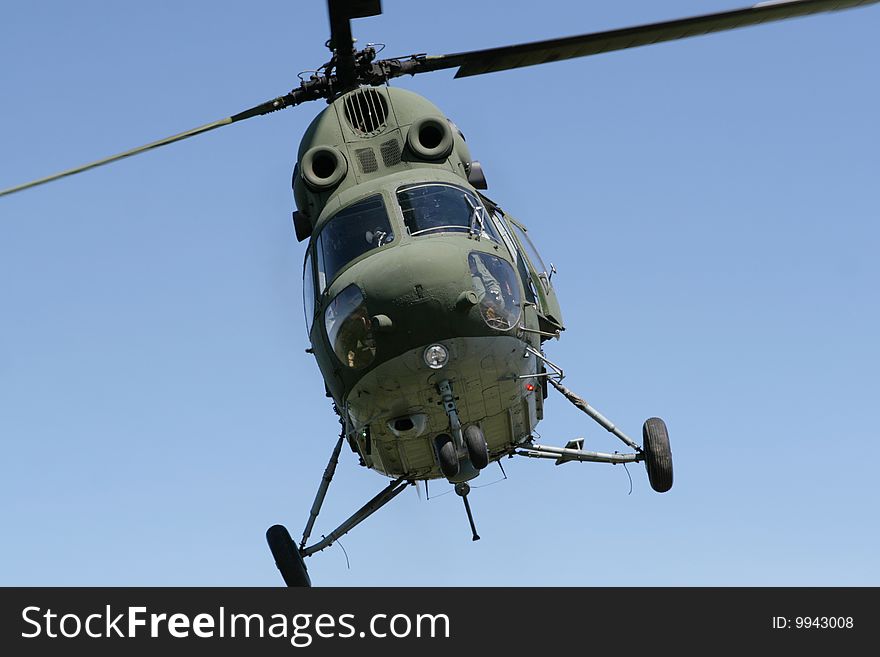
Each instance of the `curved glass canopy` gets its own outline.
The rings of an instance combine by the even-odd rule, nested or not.
[[[500,238],[487,212],[478,197],[464,188],[442,183],[430,183],[409,186],[399,189],[397,195],[407,230],[413,236],[439,232],[462,232],[481,237],[487,237],[500,243]]]
[[[341,210],[325,223],[316,240],[315,250],[317,258],[319,285],[319,291],[323,291],[339,272],[350,262],[368,251],[390,243],[395,239],[382,196],[377,194],[355,203]]]

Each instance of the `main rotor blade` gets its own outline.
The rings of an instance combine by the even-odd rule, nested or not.
[[[404,74],[411,74],[460,67],[455,76],[457,78],[529,66],[680,39],[823,12],[828,12],[876,3],[880,0],[775,0],[736,10],[577,36],[432,57],[428,56],[405,64]]]
[[[310,95],[305,93],[303,88],[298,88],[286,95],[261,104],[239,113],[169,137],[70,169],[26,183],[5,189],[0,191],[0,197],[79,173],[182,140],[237,122],[298,104],[306,100],[311,100]]]
[[[363,18],[378,15],[382,13],[381,4],[381,0],[328,0],[328,8],[331,13],[335,13],[348,19]]]

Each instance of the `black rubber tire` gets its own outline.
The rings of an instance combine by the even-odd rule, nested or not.
[[[663,493],[671,489],[673,482],[673,469],[672,456],[667,428],[662,419],[654,417],[645,421],[643,428],[643,448],[645,455],[645,465],[651,487],[657,492]]]
[[[459,463],[457,451],[452,437],[447,434],[439,434],[435,439],[435,446],[440,467],[442,473],[448,479],[457,475],[459,471]]]
[[[482,430],[476,425],[470,425],[464,429],[463,435],[465,444],[472,464],[478,470],[482,470],[488,465],[489,461],[488,447]]]
[[[278,569],[288,587],[311,587],[311,582],[303,559],[288,531],[283,525],[274,525],[267,530],[266,538]]]

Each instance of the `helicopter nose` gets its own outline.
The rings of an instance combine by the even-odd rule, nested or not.
[[[425,239],[423,243],[410,243],[387,251],[370,263],[369,270],[360,273],[359,278],[366,297],[374,328],[380,335],[410,348],[460,334],[474,335],[482,329],[478,313],[475,319],[470,312],[475,306],[466,299],[476,300],[467,261],[470,242],[459,244],[450,239]]]
[[[427,238],[387,250],[380,257],[368,259],[357,277],[363,290],[379,351],[387,354],[398,353],[451,338],[488,336],[511,329],[518,322],[520,310],[519,285],[512,268],[506,261],[472,240],[457,235]]]

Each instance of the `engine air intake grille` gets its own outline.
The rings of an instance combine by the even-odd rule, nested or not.
[[[355,132],[363,136],[372,136],[381,132],[387,125],[388,106],[384,98],[375,88],[366,87],[349,94],[344,100],[344,111],[346,119]]]
[[[356,155],[359,161],[360,166],[363,173],[372,173],[378,171],[378,165],[375,153],[372,148],[356,149]]]
[[[395,166],[401,162],[401,150],[399,142],[395,139],[383,142],[380,146],[380,149],[384,165],[387,167],[391,167]]]

